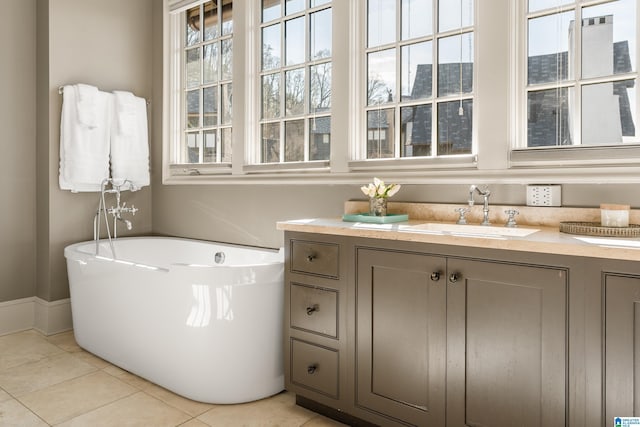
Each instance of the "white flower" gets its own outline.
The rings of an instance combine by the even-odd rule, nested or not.
[[[365,186],[361,187],[362,192],[369,197],[376,197],[377,189],[371,182],[368,186]]]
[[[366,195],[371,198],[387,198],[392,196],[398,192],[401,186],[398,184],[392,184],[386,185],[384,181],[374,176],[373,182],[361,187],[361,191]]]
[[[387,193],[387,197],[390,197],[394,195],[399,191],[401,186],[398,184],[392,184],[390,188],[388,189]]]

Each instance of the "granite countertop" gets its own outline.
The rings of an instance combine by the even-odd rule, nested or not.
[[[492,207],[494,213],[491,219],[493,225],[479,230],[476,212],[472,211],[470,217],[470,226],[459,226],[449,231],[447,225],[455,223],[455,211],[456,205],[412,204],[398,204],[394,206],[390,203],[390,213],[409,213],[410,221],[386,224],[376,224],[357,222],[345,222],[340,218],[317,218],[282,221],[277,223],[277,230],[293,231],[345,236],[486,248],[613,259],[640,261],[640,238],[621,238],[586,236],[561,233],[558,227],[559,221],[594,221],[594,216],[599,214],[599,209],[565,208],[541,208],[515,207],[531,218],[547,218],[543,221],[519,221],[516,233],[525,234],[528,229],[532,234],[524,235],[509,235],[512,230],[503,226],[503,208],[515,208],[513,207]],[[363,210],[367,202],[346,202],[345,213],[355,213]],[[640,213],[632,211],[630,218],[632,223],[637,223]],[[544,214],[536,215],[535,209],[542,209]],[[424,223],[439,224],[443,225],[425,226]],[[420,210],[429,212],[420,214]]]

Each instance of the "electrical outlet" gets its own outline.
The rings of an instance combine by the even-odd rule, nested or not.
[[[527,185],[526,204],[529,206],[561,206],[561,185]]]

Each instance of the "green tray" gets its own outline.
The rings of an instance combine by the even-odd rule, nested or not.
[[[400,222],[409,220],[408,214],[388,214],[385,216],[373,216],[368,213],[358,213],[356,214],[344,214],[341,220],[348,222],[356,222],[375,223],[382,224]]]

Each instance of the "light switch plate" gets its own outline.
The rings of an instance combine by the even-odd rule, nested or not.
[[[526,202],[527,206],[561,206],[561,185],[527,185]]]

